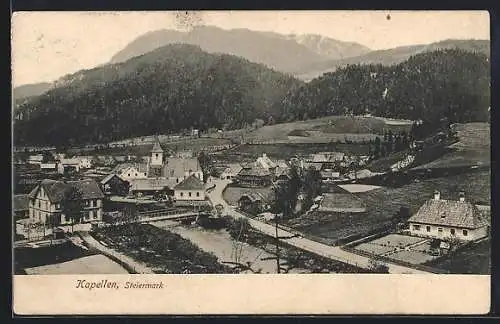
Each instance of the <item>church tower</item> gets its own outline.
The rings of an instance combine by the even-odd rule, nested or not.
[[[164,151],[161,147],[158,137],[156,137],[156,140],[151,151],[151,155],[150,164],[152,166],[163,166],[163,155]]]

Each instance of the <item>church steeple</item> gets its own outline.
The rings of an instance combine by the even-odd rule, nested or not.
[[[151,151],[151,165],[159,166],[163,165],[163,154],[164,152],[161,146],[159,141],[158,136],[157,137],[156,135],[155,142]]]

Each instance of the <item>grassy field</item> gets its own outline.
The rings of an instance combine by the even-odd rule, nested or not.
[[[243,135],[246,141],[254,142],[267,141],[276,141],[288,143],[324,143],[332,141],[343,141],[347,138],[352,141],[362,141],[372,139],[377,136],[382,135],[385,130],[390,130],[397,132],[404,130],[408,130],[411,126],[411,121],[386,120],[386,119],[377,117],[347,116],[330,116],[322,118],[271,125],[264,126],[252,131],[246,131],[238,130],[225,132],[223,136],[234,138],[239,138]]]
[[[230,139],[213,138],[203,138],[189,138],[166,142],[161,143],[163,148],[172,151],[179,151],[188,150],[199,151],[204,148],[214,146],[231,144]],[[87,151],[83,154],[94,155],[127,155],[127,154],[143,156],[149,154],[153,144],[143,144],[145,145],[140,145],[128,147],[119,147],[113,148],[113,147]]]
[[[364,192],[355,193],[365,204],[367,209],[366,213],[351,214],[323,213],[318,212],[301,216],[297,219],[289,221],[290,225],[308,234],[332,241],[351,235],[369,232],[389,225],[393,216],[403,207],[409,208],[412,214],[416,212],[424,202],[432,197],[434,190],[440,189],[442,199],[457,199],[459,189],[465,190],[467,198],[477,204],[490,205],[490,179],[491,173],[487,171],[480,171],[452,176],[432,179],[410,184],[397,188],[390,188],[384,187]]]
[[[426,265],[441,269],[447,270],[455,274],[491,274],[491,240],[486,240],[479,243],[467,246],[453,254],[449,256],[428,262]]]
[[[454,130],[456,131],[460,141],[450,146],[451,150],[439,158],[429,163],[420,166],[420,168],[430,168],[456,166],[491,165],[491,153],[490,124],[486,123],[470,123],[466,124],[460,124],[454,125]]]
[[[262,188],[244,188],[232,186],[229,186],[224,190],[223,197],[228,204],[236,206],[238,205],[238,201],[242,195],[250,193],[260,193],[262,196],[267,197],[271,197],[272,195],[272,190],[270,187]]]

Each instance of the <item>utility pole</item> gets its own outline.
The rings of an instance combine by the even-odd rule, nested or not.
[[[277,272],[279,275],[280,271],[280,267],[279,246],[278,225],[278,216],[279,215],[275,214],[275,241],[276,247],[275,247],[277,266]]]

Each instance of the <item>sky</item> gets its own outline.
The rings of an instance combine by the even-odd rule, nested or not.
[[[12,18],[12,86],[42,82],[52,82],[65,75],[83,69],[89,69],[109,61],[111,57],[136,38],[150,31],[165,29],[185,30],[194,25],[213,25],[224,29],[245,28],[258,31],[271,31],[284,34],[319,34],[339,40],[357,42],[375,50],[415,44],[424,44],[447,39],[490,39],[489,14],[485,11],[303,11],[199,11],[190,13],[180,12],[15,12]]]

